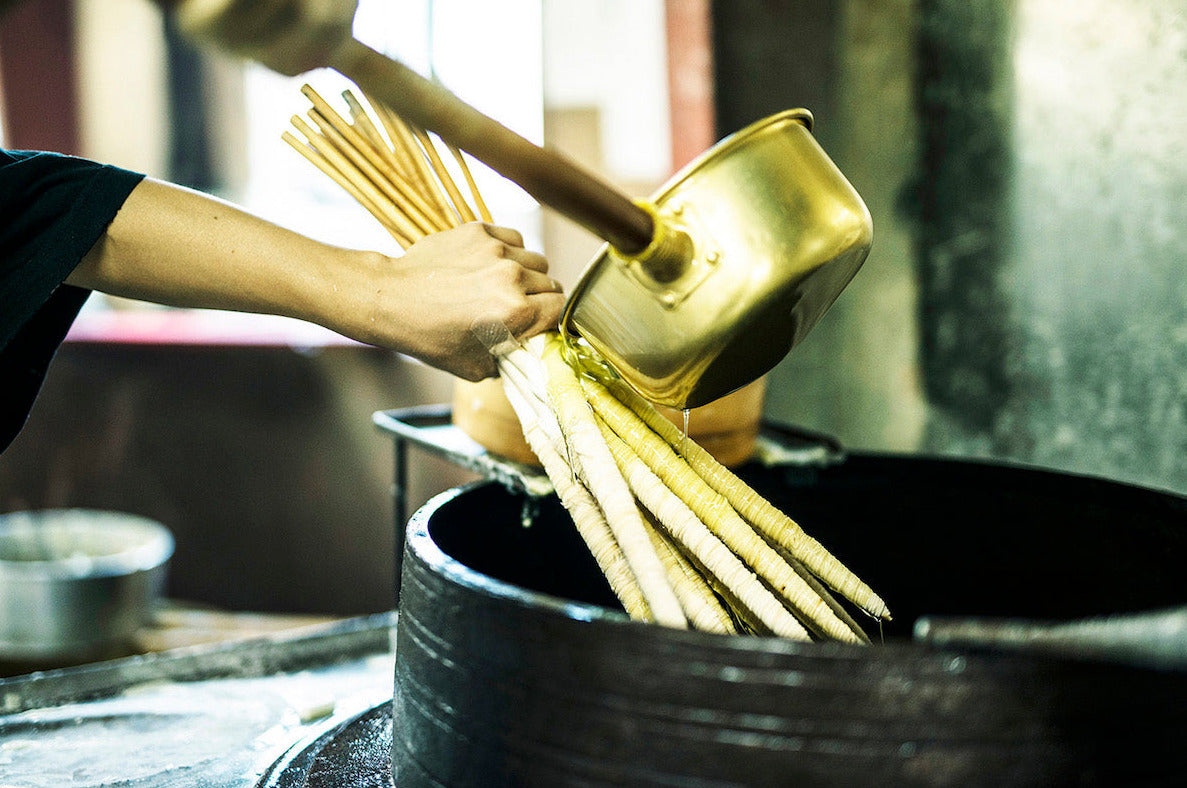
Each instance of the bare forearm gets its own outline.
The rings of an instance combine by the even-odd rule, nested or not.
[[[284,315],[318,323],[353,339],[406,353],[459,376],[474,380],[495,373],[493,359],[471,332],[476,325],[501,324],[521,338],[555,327],[564,301],[559,284],[548,276],[546,259],[525,249],[516,231],[474,223],[425,237],[396,260],[375,252],[351,250],[324,244],[269,223],[221,200],[157,181],[146,180],[136,187],[105,233],[67,279],[68,283],[117,295],[178,306],[222,309]]]
[[[134,190],[104,236],[86,256],[67,281],[72,284],[122,296],[178,306],[281,314],[324,324],[336,322],[331,303],[333,292],[344,290],[351,275],[358,275],[364,253],[331,247],[279,227],[218,199],[147,178]]]

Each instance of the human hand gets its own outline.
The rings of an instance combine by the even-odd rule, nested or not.
[[[103,236],[66,280],[69,284],[125,297],[184,307],[220,309],[283,315],[317,323],[359,341],[395,350],[472,381],[496,374],[495,361],[474,330],[500,324],[520,340],[557,326],[564,300],[543,256],[525,249],[519,232],[474,222],[431,235],[412,245],[402,257],[394,258],[375,252],[328,245],[266,221],[227,202],[187,189],[147,178],[135,188]]]
[[[559,284],[549,276],[546,258],[523,247],[522,237],[516,230],[472,222],[457,228],[429,235],[411,246],[403,257],[391,260],[375,282],[371,312],[366,326],[359,330],[366,342],[395,348],[460,377],[474,381],[497,374],[494,358],[474,333],[476,328],[501,324],[519,340],[556,327],[565,301]]]
[[[352,25],[358,0],[157,0],[174,11],[180,30],[195,40],[212,44],[232,54],[255,60],[282,74],[292,76],[329,64],[332,54],[352,38]]]

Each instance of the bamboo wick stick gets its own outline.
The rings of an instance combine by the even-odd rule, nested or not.
[[[412,126],[393,115],[393,125],[399,125],[404,131],[397,134],[411,157],[418,163],[418,169],[432,192],[433,201],[453,216],[456,222],[467,222],[476,221],[478,217],[465,199],[451,174],[445,165],[431,137],[423,130]],[[464,170],[473,195],[484,211],[485,216],[489,216],[468,170]],[[427,168],[422,165],[427,163]]]
[[[319,111],[311,110],[308,114],[326,139],[352,162],[358,170],[381,190],[386,193],[394,204],[400,205],[409,220],[420,229],[421,234],[429,234],[447,228],[429,207],[393,173],[386,172],[382,164],[368,148],[358,146],[348,139],[326,118]]]
[[[371,120],[366,111],[350,90],[343,90],[341,95],[348,108],[351,124],[371,145],[377,151],[381,153],[391,153],[389,143]],[[393,167],[399,164],[393,164],[394,156],[389,159],[385,157]]]
[[[442,160],[430,136],[422,130],[410,127],[411,132],[425,152],[436,176],[447,192],[457,214],[465,222],[477,221],[480,215],[484,222],[494,222],[492,217],[478,190],[477,186],[461,153],[457,148],[442,141],[454,155],[478,209],[478,215],[470,206],[461,192],[455,180]]]
[[[493,218],[479,191],[470,169],[461,151],[454,145],[447,143],[446,144],[456,160],[470,191],[472,198],[483,221],[489,223],[493,222]]]
[[[388,198],[376,189],[372,183],[354,168],[349,161],[323,139],[297,115],[291,121],[305,136],[309,144],[302,144],[292,133],[286,132],[290,145],[338,183],[380,221],[405,249],[421,234],[402,214],[393,208]]]
[[[314,105],[309,114],[325,136],[338,147],[370,178],[384,191],[392,190],[411,206],[409,218],[423,229],[425,234],[448,228],[448,224],[442,222],[438,214],[414,191],[405,187],[398,178],[385,171],[386,166],[357,131],[348,123],[308,84],[301,89]]]
[[[344,90],[342,96],[348,107],[353,125],[379,155],[392,171],[407,180],[407,174],[392,148],[390,143],[376,126],[359,100],[348,90]]]
[[[284,131],[281,136],[284,141],[348,192],[352,197],[377,218],[388,232],[392,235],[405,250],[411,245],[411,241],[398,229],[384,213],[380,205],[366,195],[348,176],[344,175],[325,158],[307,144],[302,142],[289,131]]]
[[[445,217],[453,216],[453,210],[440,189],[410,126],[399,116],[384,105],[380,104],[376,106],[382,123],[403,153],[415,175],[414,179],[425,198],[437,206],[439,216]]]
[[[428,159],[429,163],[452,203],[455,210],[463,222],[472,222],[477,220],[477,216],[466,202],[451,175],[446,168],[431,139],[424,130],[416,129],[414,134]]]
[[[440,229],[437,222],[412,201],[406,190],[399,188],[397,175],[384,174],[372,157],[353,145],[334,128],[326,118],[315,110],[311,110],[308,114],[318,130],[313,132],[317,139],[310,137],[313,144],[327,145],[349,161],[355,171],[384,195],[387,201],[400,210],[408,224],[415,228],[415,234],[419,236],[431,233]]]
[[[448,174],[442,177],[442,173],[435,165],[434,156],[438,162],[439,158],[431,140],[424,131],[405,123],[410,133],[412,148],[410,152],[417,157],[417,164],[421,169],[422,177],[432,193],[433,198],[442,208],[445,213],[453,217],[456,224],[460,224],[466,221],[464,212],[451,200],[451,196],[443,187]]]
[[[367,195],[370,200],[381,207],[383,215],[392,221],[407,238],[420,238],[424,233],[423,229],[409,218],[408,212],[402,209],[402,203],[391,194],[382,190],[359,168],[356,158],[348,157],[331,140],[320,134],[299,116],[293,116],[291,121],[294,127],[304,135],[312,147],[342,173],[351,179],[356,186]]]
[[[400,162],[402,171],[409,182],[413,183],[423,198],[432,199],[427,187],[420,181],[420,175],[408,143],[405,138],[407,134],[407,130],[399,116],[392,112],[384,105],[364,93],[380,124],[386,133],[393,153]]]
[[[423,209],[428,216],[436,219],[443,229],[459,225],[459,215],[462,221],[468,221],[464,213],[455,209],[443,211],[443,207],[449,207],[444,195],[430,182],[431,189],[426,189],[418,169],[410,160],[412,156],[420,155],[419,150],[408,151],[404,142],[390,143],[373,123],[359,101],[348,89],[342,95],[361,134],[368,139],[390,169],[392,180],[405,188],[408,193],[418,195],[423,202]]]

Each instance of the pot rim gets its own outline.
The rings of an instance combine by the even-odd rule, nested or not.
[[[429,533],[429,520],[439,509],[455,499],[478,488],[500,485],[496,480],[485,479],[468,483],[439,493],[418,509],[410,519],[406,531],[405,549],[411,551],[432,570],[450,582],[515,605],[576,621],[611,626],[646,627],[648,649],[665,640],[679,642],[718,652],[745,653],[760,652],[775,656],[834,659],[902,663],[903,659],[937,664],[948,673],[959,674],[984,661],[1036,666],[1099,663],[1117,670],[1137,671],[1166,671],[1168,667],[1134,663],[1103,654],[1061,652],[1042,649],[1006,648],[989,643],[944,642],[927,639],[876,639],[874,646],[828,641],[801,642],[770,635],[733,635],[669,628],[630,619],[624,612],[591,603],[580,602],[529,589],[493,577],[473,569],[444,552]],[[1043,468],[961,459],[957,463],[1010,468],[1025,471],[1052,472]],[[1112,483],[1165,496],[1163,491],[1114,482]],[[1058,622],[1020,619],[1022,623],[1053,625]],[[1101,481],[1098,477],[1062,474]]]
[[[169,561],[175,549],[175,540],[169,529],[159,522],[143,516],[121,512],[81,508],[61,508],[57,509],[25,510],[0,514],[0,539],[13,534],[28,535],[32,529],[50,527],[66,531],[98,530],[128,539],[129,546],[113,552],[93,555],[83,554],[43,559],[17,560],[0,557],[0,580],[30,582],[124,576],[158,569]]]
[[[437,494],[417,510],[410,519],[406,531],[405,549],[413,552],[427,567],[453,583],[515,605],[578,622],[606,626],[644,628],[649,638],[670,638],[684,642],[690,641],[701,648],[733,652],[759,652],[792,656],[822,656],[830,658],[869,658],[870,647],[834,641],[802,642],[776,636],[723,634],[691,629],[677,629],[631,619],[625,612],[594,604],[576,601],[543,592],[531,590],[477,571],[449,555],[436,543],[429,532],[429,522],[434,513],[453,500],[476,489],[500,484],[493,480],[480,480],[461,485]],[[917,643],[885,641],[878,645],[879,653],[889,655],[905,650],[917,653],[921,647]],[[956,655],[961,650],[927,648],[932,655],[946,659]]]
[[[414,551],[421,560],[451,580],[471,589],[481,591],[526,607],[542,608],[579,621],[602,621],[610,623],[633,623],[626,614],[603,606],[569,600],[553,595],[530,590],[498,579],[473,569],[444,552],[429,533],[429,521],[434,512],[449,502],[465,493],[492,483],[488,481],[477,481],[455,487],[435,495],[416,511],[408,522],[406,536],[406,549]]]

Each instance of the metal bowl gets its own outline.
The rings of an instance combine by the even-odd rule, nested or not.
[[[129,514],[78,509],[18,512],[0,515],[0,657],[10,661],[37,662],[56,660],[79,660],[112,652],[125,644],[146,621],[162,591],[168,563],[175,547],[171,532],[158,522]]]

